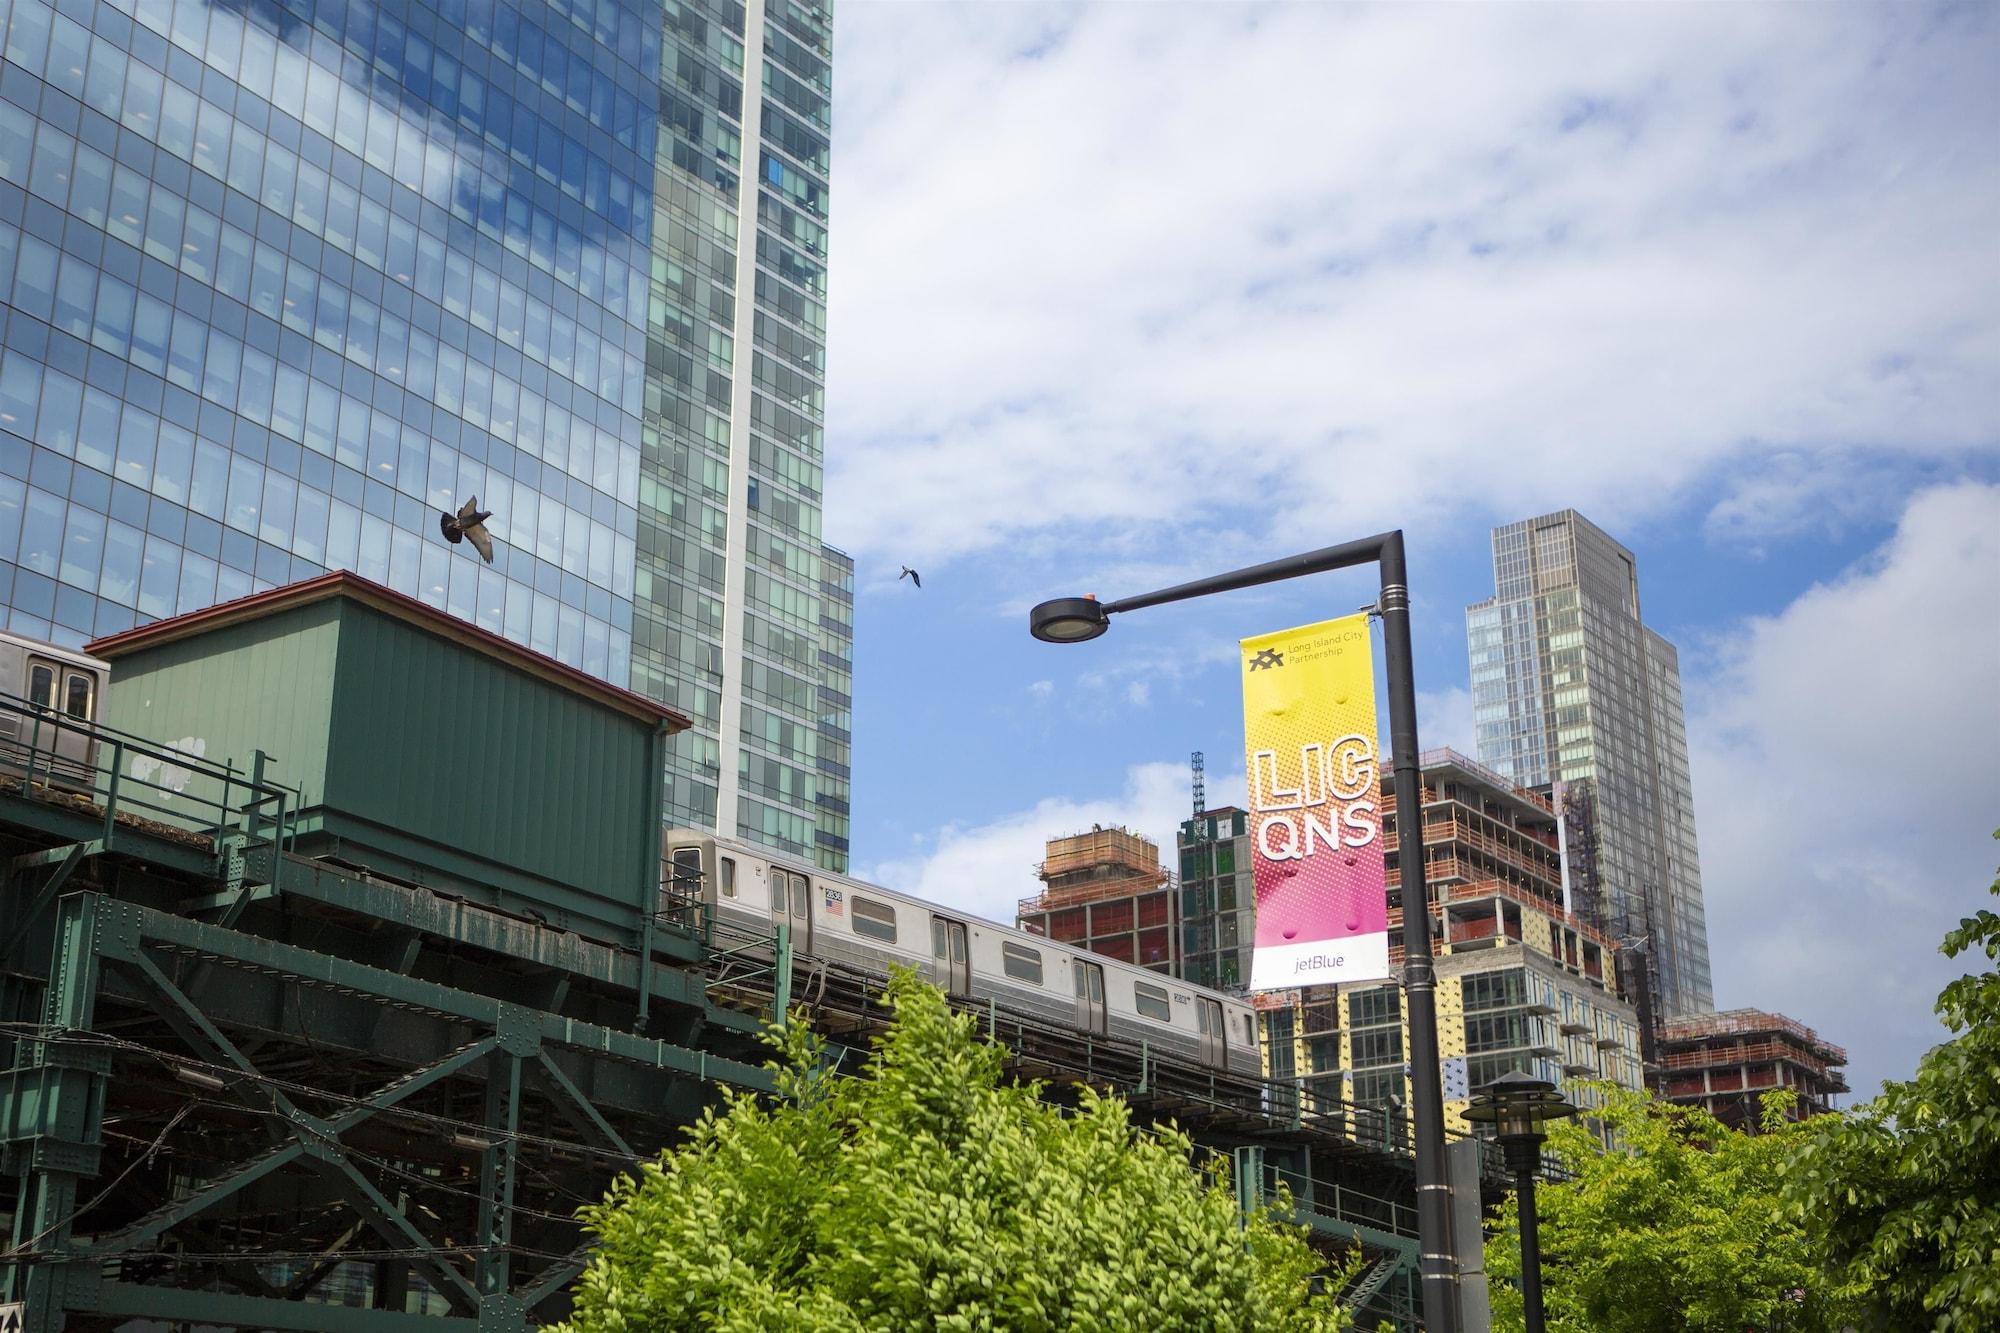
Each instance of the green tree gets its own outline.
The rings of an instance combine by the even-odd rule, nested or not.
[[[1910,1081],[1885,1083],[1881,1096],[1843,1117],[1822,1117],[1786,1176],[1785,1189],[1795,1217],[1812,1223],[1832,1285],[1858,1326],[1869,1329],[1964,1331],[2000,1328],[2000,976],[1991,964],[2000,960],[2000,914],[1983,909],[1946,935],[1941,951],[1950,958],[1983,951],[1987,970],[1962,976],[1944,987],[1935,1008],[1953,1038],[1927,1052]],[[2000,897],[2000,877],[1989,891]]]
[[[1608,1085],[1596,1085],[1605,1103],[1591,1112],[1614,1131],[1621,1148],[1608,1151],[1588,1126],[1573,1120],[1552,1127],[1548,1147],[1567,1175],[1538,1188],[1543,1283],[1548,1328],[1554,1333],[1812,1333],[1827,1328],[1808,1239],[1780,1196],[1780,1171],[1806,1129],[1785,1119],[1789,1097],[1767,1097],[1761,1134],[1739,1133],[1699,1108],[1675,1106]],[[1518,1281],[1520,1258],[1515,1201],[1510,1195],[1502,1211],[1500,1231],[1485,1246],[1496,1330],[1507,1333],[1525,1327]]]
[[[574,1333],[638,1333],[664,1329],[777,1330],[1339,1330],[1349,1322],[1328,1296],[1310,1290],[1320,1260],[1297,1232],[1265,1212],[1245,1222],[1218,1174],[1194,1167],[1191,1142],[1180,1133],[1133,1129],[1123,1102],[1088,1092],[1068,1116],[1002,1075],[1003,1050],[979,1039],[972,1017],[952,1013],[939,991],[904,973],[888,987],[894,1020],[859,1078],[828,1073],[820,1041],[797,1022],[772,1035],[780,1097],[734,1096],[694,1126],[686,1143],[617,1183],[603,1203],[583,1210],[596,1250],[575,1291]]]

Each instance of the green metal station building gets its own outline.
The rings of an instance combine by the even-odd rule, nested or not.
[[[662,876],[660,815],[666,743],[687,718],[349,573],[338,572],[98,641],[89,650],[111,665],[99,724],[0,697],[0,1204],[12,1228],[0,1269],[0,1310],[34,1333],[185,1326],[322,1331],[519,1330],[561,1318],[584,1255],[575,1210],[666,1145],[725,1087],[769,1091],[756,1032],[791,997],[840,1040],[859,1046],[882,1021],[873,983],[755,941],[720,939],[693,885]],[[1409,1155],[1342,1119],[1301,1112],[1290,1087],[1169,1064],[1141,1049],[980,1010],[1022,1075],[1047,1079],[1054,1097],[1087,1082],[1125,1094],[1142,1117],[1172,1118],[1233,1159],[1246,1204],[1283,1179],[1307,1221],[1334,1244],[1361,1243],[1374,1261],[1347,1300],[1374,1316],[1410,1322],[1416,1244]],[[80,732],[95,754],[84,766],[59,757],[73,752]]]

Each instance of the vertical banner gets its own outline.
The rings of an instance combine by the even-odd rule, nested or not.
[[[1379,801],[1379,758],[1370,624],[1365,613],[1241,641],[1248,787],[1256,911],[1251,990],[1255,991],[1389,977],[1386,881]]]

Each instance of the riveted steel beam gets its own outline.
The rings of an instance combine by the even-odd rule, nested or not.
[[[53,1068],[37,1093],[35,1136],[37,1151],[22,1169],[9,1251],[21,1258],[0,1268],[0,1293],[24,1306],[22,1326],[26,1333],[56,1333],[72,1287],[86,1285],[95,1273],[85,1275],[61,1260],[77,1210],[79,1179],[96,1173],[96,1148],[101,1142],[104,1073],[109,1062],[93,1059],[79,1060],[52,1041],[38,1040],[22,1044],[27,1064]],[[102,900],[93,894],[73,894],[60,901],[40,1022],[45,1033],[87,1030],[93,1025],[101,971],[96,946]],[[46,1142],[85,1151],[45,1155],[38,1150]]]
[[[293,1136],[297,1159],[323,1176],[370,1226],[392,1243],[403,1243],[425,1253],[437,1248],[349,1160],[330,1122],[306,1113],[280,1091],[265,1085],[260,1071],[150,958],[142,947],[134,947],[117,961],[138,971],[166,1003],[160,1014],[177,1033],[209,1063],[234,1065],[247,1076],[244,1085],[226,1089],[232,1099],[257,1110],[277,1110],[283,1131]],[[468,1310],[477,1309],[477,1295],[471,1284],[456,1269],[427,1254],[412,1258],[454,1304]]]
[[[0,959],[11,959],[38,919],[55,904],[71,876],[86,858],[101,853],[106,845],[102,839],[92,839],[12,858],[5,864],[9,886],[27,872],[39,866],[54,865],[56,870],[40,886],[35,896],[20,912],[4,945],[0,945]]]
[[[493,1053],[486,1085],[484,1124],[491,1137],[480,1162],[479,1239],[475,1285],[482,1303],[507,1292],[511,1284],[511,1246],[514,1210],[513,1206],[518,1160],[518,1137],[523,1059],[511,1049]]]
[[[97,1291],[93,1313],[120,1319],[147,1319],[186,1325],[223,1325],[301,1333],[478,1333],[478,1321],[474,1318],[421,1315],[261,1297],[107,1281]]]
[[[520,1290],[518,1296],[524,1309],[531,1310],[564,1288],[578,1275],[582,1272],[585,1265],[583,1255],[580,1251],[576,1256],[551,1266],[535,1282]]]
[[[92,1249],[107,1253],[129,1251],[200,1215],[278,1169],[300,1161],[306,1154],[306,1144],[296,1137],[181,1199],[174,1200],[120,1231],[99,1238]],[[337,1137],[373,1116],[438,1081],[458,1073],[492,1051],[496,1040],[490,1037],[471,1044],[440,1061],[381,1088],[366,1102],[326,1122],[327,1134]]]
[[[198,960],[230,962],[281,974],[301,984],[366,996],[451,1018],[497,1028],[503,1001],[273,941],[241,934],[131,903],[106,903],[104,910],[117,926],[106,930],[105,955],[121,959],[142,952],[139,941],[155,942]],[[771,1091],[773,1084],[769,1070],[631,1033],[546,1012],[530,1011],[542,1041],[758,1091]]]
[[[617,1133],[545,1051],[536,1051],[537,1064],[543,1076],[559,1094],[553,1100],[558,1112],[580,1130],[592,1132],[613,1149],[628,1156],[635,1155],[627,1141]]]

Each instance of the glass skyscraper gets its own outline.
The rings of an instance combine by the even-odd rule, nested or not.
[[[1712,1010],[1713,1001],[1678,661],[1673,645],[1641,622],[1636,568],[1632,553],[1572,510],[1493,529],[1496,596],[1466,610],[1478,760],[1525,787],[1561,782],[1592,812],[1594,859],[1571,847],[1570,865],[1592,865],[1605,925],[1620,936],[1649,940],[1659,1003],[1667,1016]]]
[[[831,17],[826,8],[757,0],[668,0],[664,7],[647,349],[648,376],[641,449],[639,561],[634,626],[634,686],[689,713],[696,727],[678,737],[668,776],[669,818],[761,841],[840,871],[847,863],[852,563],[821,543]]]
[[[591,672],[686,708],[703,728],[676,761],[673,817],[737,830],[845,865],[845,696],[852,585],[818,539],[829,18],[820,10],[631,0],[428,0],[0,0],[0,599],[11,631],[71,644],[338,567],[352,569]],[[476,494],[500,543],[491,567],[441,539],[436,515]]]

